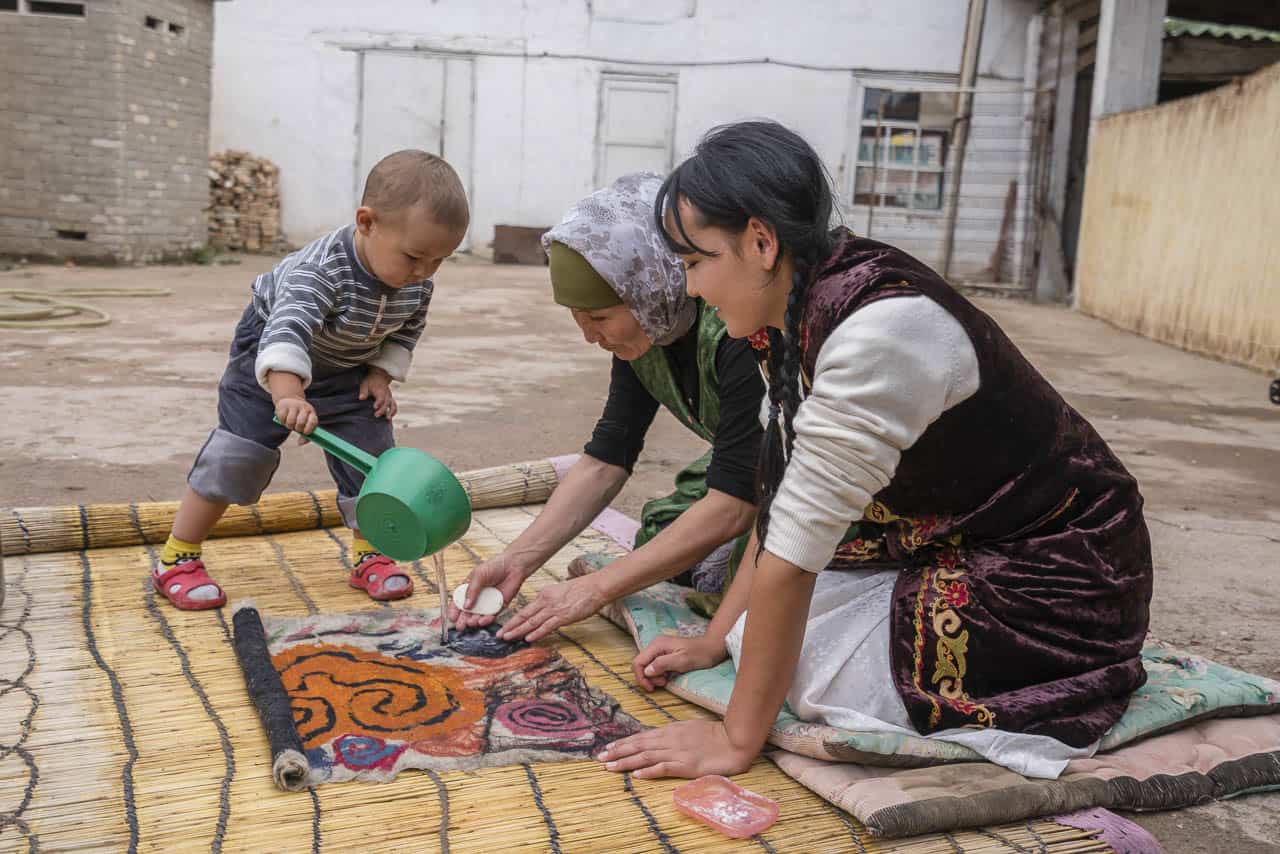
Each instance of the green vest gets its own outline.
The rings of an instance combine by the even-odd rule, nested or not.
[[[650,394],[690,430],[708,442],[712,442],[720,420],[719,380],[716,365],[716,356],[719,344],[727,332],[715,309],[700,301],[698,318],[696,322],[697,334],[696,359],[699,380],[698,411],[692,413],[689,400],[684,397],[662,347],[655,346],[638,359],[629,362],[633,371]]]

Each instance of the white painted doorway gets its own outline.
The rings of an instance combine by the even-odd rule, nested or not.
[[[665,175],[672,167],[674,127],[676,114],[676,80],[669,76],[640,75],[608,73],[601,78],[600,107],[597,138],[596,186],[603,187],[622,175],[638,171],[652,171]]]
[[[471,199],[474,121],[474,67],[470,58],[438,56],[424,53],[381,50],[360,51],[360,97],[359,101],[355,199],[358,204],[368,172],[383,157],[397,150],[415,148],[434,153],[448,160],[460,177]],[[459,249],[469,248],[472,239],[469,234]]]

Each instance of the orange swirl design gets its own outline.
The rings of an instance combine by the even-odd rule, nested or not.
[[[456,669],[403,659],[396,659],[351,647],[308,644],[292,647],[275,655],[272,660],[290,698],[295,723],[306,749],[321,746],[341,734],[409,741],[438,738],[476,723],[485,713],[485,699],[481,693],[464,685]]]

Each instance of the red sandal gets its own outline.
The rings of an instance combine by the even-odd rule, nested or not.
[[[225,591],[208,575],[202,560],[196,559],[184,561],[162,572],[156,567],[152,574],[152,582],[154,589],[181,610],[206,610],[221,607],[226,603]],[[213,599],[194,599],[189,596],[189,592],[205,585],[211,585],[218,588],[218,596]]]
[[[405,598],[413,593],[414,587],[412,578],[400,570],[393,560],[383,555],[370,555],[353,569],[349,578],[349,585],[354,588],[365,590],[371,598],[377,601],[390,601]],[[393,577],[401,577],[407,580],[407,585],[397,590],[386,590],[383,585]]]

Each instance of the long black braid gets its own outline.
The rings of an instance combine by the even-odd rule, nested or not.
[[[796,260],[785,316],[783,333],[771,329],[768,368],[770,409],[768,426],[761,449],[757,475],[757,513],[756,526],[758,551],[763,549],[769,525],[771,507],[794,449],[796,435],[795,420],[801,401],[803,353],[802,348],[802,322],[810,284],[810,265]]]
[[[756,480],[758,503],[756,530],[760,549],[765,545],[771,508],[795,444],[795,418],[801,402],[802,362],[801,344],[803,316],[814,271],[832,252],[831,218],[835,208],[830,179],[818,155],[801,137],[777,123],[756,121],[723,126],[708,132],[692,155],[667,178],[655,202],[656,221],[670,249],[680,254],[714,254],[698,247],[690,238],[677,201],[684,200],[696,210],[701,224],[739,235],[753,217],[771,226],[781,247],[778,262],[790,257],[793,270],[783,330],[769,329],[767,365],[770,416],[761,447]]]

